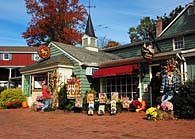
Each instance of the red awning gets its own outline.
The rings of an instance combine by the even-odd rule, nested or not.
[[[132,74],[133,71],[138,69],[138,64],[132,64],[132,65],[116,66],[117,67],[102,68],[98,69],[93,75],[93,78],[103,77],[110,76],[122,75],[127,74]]]

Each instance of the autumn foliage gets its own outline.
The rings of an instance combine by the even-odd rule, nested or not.
[[[114,47],[119,45],[119,43],[114,41],[109,41],[107,45],[106,44],[105,48]]]
[[[37,45],[50,43],[48,42],[52,41],[56,41],[68,44],[77,44],[81,43],[81,40],[82,32],[84,28],[86,22],[86,18],[87,12],[85,8],[82,4],[79,4],[78,0],[25,0],[27,11],[28,14],[32,15],[32,17],[28,27],[26,31],[22,35],[24,39],[26,39],[28,45],[32,46]]]

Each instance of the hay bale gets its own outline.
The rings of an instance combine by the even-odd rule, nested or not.
[[[157,110],[157,112],[158,114],[156,119],[159,120],[171,120],[175,119],[174,115],[174,111],[169,111]]]

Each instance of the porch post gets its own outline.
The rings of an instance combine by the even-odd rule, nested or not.
[[[12,68],[9,68],[9,72],[8,83],[8,89],[11,85],[11,78],[12,72]]]

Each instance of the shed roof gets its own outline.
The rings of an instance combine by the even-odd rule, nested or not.
[[[28,46],[0,46],[0,52],[8,52],[17,53],[21,52],[24,53],[33,52],[37,52],[37,47],[34,47],[30,46],[32,47]]]

